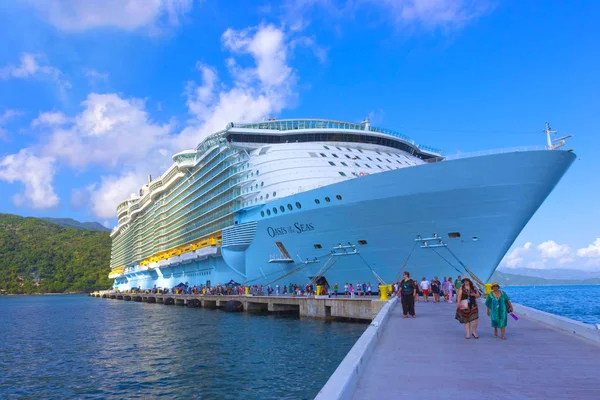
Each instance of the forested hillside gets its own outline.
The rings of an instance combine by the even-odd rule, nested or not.
[[[106,289],[112,285],[112,281],[108,279],[111,241],[108,232],[94,231],[64,227],[35,218],[28,218],[7,214],[0,214],[0,293],[57,293]]]

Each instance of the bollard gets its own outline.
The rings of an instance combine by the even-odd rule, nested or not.
[[[316,296],[321,295],[322,287],[321,285],[317,285],[316,288],[316,295],[318,295]]]
[[[379,300],[385,301],[389,300],[388,291],[388,285],[379,285]]]
[[[487,297],[492,291],[492,284],[490,283],[486,283],[485,286],[485,292],[484,296]]]
[[[389,284],[387,285],[388,295],[391,295],[393,292],[393,285],[391,284]]]

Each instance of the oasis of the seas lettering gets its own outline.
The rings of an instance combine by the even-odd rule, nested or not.
[[[299,234],[310,231],[314,230],[314,227],[312,223],[305,224],[296,222],[292,225],[284,227],[267,227],[267,233],[272,237],[294,233]]]

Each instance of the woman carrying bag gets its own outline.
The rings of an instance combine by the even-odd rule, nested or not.
[[[479,291],[474,286],[469,278],[462,279],[462,284],[458,290],[457,295],[457,309],[455,319],[465,326],[465,339],[470,339],[471,335],[475,339],[480,338],[477,334],[478,318],[478,308],[476,299],[480,297]]]
[[[498,327],[501,331],[501,339],[506,340],[505,334],[508,318],[508,313],[513,313],[513,307],[508,297],[505,292],[501,291],[498,283],[494,282],[492,285],[492,292],[487,296],[485,304],[487,308],[487,315],[491,317],[491,324],[494,329],[494,336],[498,337]]]

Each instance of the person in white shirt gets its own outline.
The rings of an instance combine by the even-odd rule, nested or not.
[[[423,293],[424,301],[427,302],[428,302],[428,297],[430,286],[430,282],[425,279],[427,278],[423,277],[421,283],[420,281],[420,286]]]

